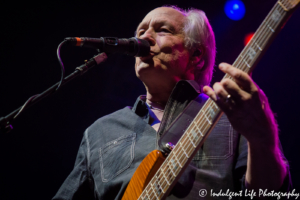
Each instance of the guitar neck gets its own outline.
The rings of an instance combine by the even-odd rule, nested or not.
[[[156,200],[159,199],[165,199],[177,181],[196,153],[202,145],[209,134],[222,114],[222,113],[218,106],[209,98],[180,139],[172,151],[151,180],[138,199]],[[250,41],[245,47],[233,64],[233,66],[247,73],[251,73],[261,57],[283,26],[293,12],[299,4],[300,0],[279,0],[274,6],[263,22],[259,27]],[[224,77],[232,79],[227,73]]]
[[[251,73],[269,46],[283,27],[286,22],[296,8],[296,7],[300,0],[279,0],[274,6],[257,30],[252,38],[242,51],[238,57],[233,64],[233,66],[247,73]],[[223,78],[231,78],[227,74]]]

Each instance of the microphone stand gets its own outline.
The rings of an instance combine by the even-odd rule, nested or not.
[[[56,91],[56,89],[60,82],[58,82],[40,94],[36,95],[32,97],[21,107],[15,110],[6,116],[0,118],[0,133],[6,133],[10,132],[13,128],[11,124],[14,119],[24,110],[36,103],[42,99],[52,94]],[[83,75],[86,71],[95,66],[103,62],[107,59],[107,55],[105,53],[101,53],[87,61],[84,62],[86,63],[76,68],[74,72],[68,76],[64,78],[62,84],[60,85],[63,85],[67,83],[80,75]]]

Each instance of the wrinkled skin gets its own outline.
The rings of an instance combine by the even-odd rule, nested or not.
[[[145,17],[139,25],[136,32],[137,37],[149,41],[151,46],[150,51],[150,55],[142,58],[137,57],[135,67],[137,77],[141,79],[145,86],[147,91],[147,99],[150,99],[155,102],[166,102],[172,90],[177,82],[182,79],[194,79],[193,68],[191,64],[195,59],[189,59],[191,58],[189,50],[184,46],[184,35],[181,30],[182,30],[184,20],[184,16],[179,12],[171,8],[157,8],[146,15]]]

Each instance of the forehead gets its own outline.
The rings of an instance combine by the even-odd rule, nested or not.
[[[145,25],[149,25],[151,23],[166,23],[171,25],[175,27],[176,28],[180,28],[184,25],[183,24],[185,17],[182,13],[172,8],[166,7],[159,7],[161,8],[157,8],[148,13],[139,25],[138,28]]]

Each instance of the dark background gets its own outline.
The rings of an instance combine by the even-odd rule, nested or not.
[[[263,1],[259,0],[245,1],[246,9],[246,16],[241,21],[233,21],[227,18],[223,10],[225,1],[215,0],[189,1],[121,1],[95,1],[90,0],[80,1],[39,1],[30,2],[6,1],[2,0],[0,4],[1,11],[0,66],[0,116],[4,116],[20,106],[31,96],[41,92],[55,83],[60,79],[60,70],[56,55],[56,49],[59,43],[66,37],[98,37],[113,36],[123,38],[132,37],[138,24],[149,11],[162,5],[171,4],[186,8],[194,7],[204,10],[209,18],[216,35],[217,49],[217,55],[216,64],[223,62],[233,63],[244,46],[243,42],[245,35],[256,30],[276,1]],[[121,55],[112,55],[106,63],[91,69],[88,73],[66,85],[54,95],[40,102],[23,113],[14,123],[14,130],[6,135],[1,135],[0,146],[0,199],[51,199],[73,167],[78,148],[83,135],[84,130],[98,118],[134,103],[138,95],[146,93],[142,83],[135,77],[134,68],[134,58]],[[280,137],[285,154],[290,163],[293,182],[296,192],[300,192],[299,151],[299,131],[297,127],[300,123],[298,102],[300,98],[299,87],[300,27],[299,29],[300,9],[298,9],[291,18],[278,36],[254,71],[253,78],[268,96],[272,109],[277,115],[280,131]],[[69,74],[86,59],[90,58],[97,53],[93,50],[64,46],[61,51],[61,56],[66,68],[66,74]],[[213,82],[218,81],[222,78],[223,74],[216,67]]]

